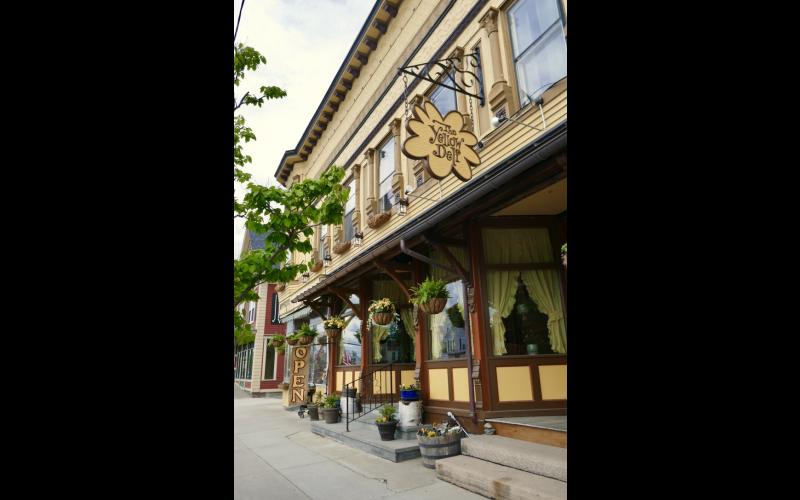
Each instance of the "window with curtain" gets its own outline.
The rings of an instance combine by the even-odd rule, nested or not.
[[[379,190],[379,196],[378,209],[381,213],[390,211],[393,205],[392,180],[395,168],[395,143],[394,136],[390,136],[380,149],[378,154]]]
[[[544,228],[518,228],[508,229],[484,228],[482,232],[486,272],[486,292],[493,355],[497,355],[566,353],[566,320],[564,313],[560,274],[548,230]],[[544,339],[543,323],[546,330],[546,343]]]
[[[397,318],[387,326],[373,325],[370,333],[372,341],[371,348],[373,364],[415,362],[415,331],[412,317],[406,296],[395,282],[391,280],[378,280],[373,282],[373,295],[376,299],[387,297],[395,304],[399,319]]]
[[[353,237],[354,231],[353,220],[353,216],[355,208],[355,181],[353,180],[347,184],[348,194],[348,198],[344,210],[343,227],[344,233],[344,237],[343,241],[350,241]]]
[[[455,359],[466,357],[466,335],[464,314],[465,302],[463,294],[463,284],[461,280],[447,271],[436,266],[430,266],[429,272],[432,278],[445,281],[450,297],[447,302],[444,311],[438,314],[428,316],[428,359],[433,360]],[[448,246],[448,249],[464,268],[469,269],[465,251],[458,247]],[[430,255],[433,261],[452,268],[452,264],[442,255],[434,250]]]
[[[444,309],[441,313],[428,316],[429,334],[429,360],[438,360],[462,358],[466,356],[466,342],[464,312],[465,304],[463,294],[463,284],[461,280],[455,280],[447,283],[447,289],[450,296]]]
[[[508,10],[508,19],[521,104],[525,105],[552,84],[567,76],[567,48],[563,30],[558,0],[520,0]]]
[[[361,320],[353,314],[352,310],[348,308],[341,314],[347,324],[342,331],[339,341],[339,357],[337,363],[341,365],[352,366],[360,366],[361,362]],[[358,297],[353,295],[349,298],[354,305],[358,306]]]
[[[449,112],[457,109],[456,93],[455,90],[438,85],[435,85],[433,90],[429,96],[430,101],[435,105],[443,117]],[[452,78],[454,78],[454,72],[451,72],[449,77],[445,75],[440,81],[448,85],[453,86]]]

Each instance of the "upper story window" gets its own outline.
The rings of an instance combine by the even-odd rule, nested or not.
[[[319,261],[322,262],[325,256],[329,254],[328,247],[328,226],[323,224],[320,228],[320,234],[319,257]]]
[[[443,117],[449,112],[457,109],[456,93],[453,89],[447,88],[437,84],[429,97],[430,101],[435,105]],[[446,75],[441,81],[452,86],[452,79],[455,73],[451,72],[449,79]]]
[[[248,311],[248,323],[252,323],[255,321],[256,313],[256,303],[254,302],[250,302],[250,307]]]
[[[380,149],[378,156],[378,167],[379,195],[378,208],[379,212],[387,212],[391,210],[393,204],[392,181],[395,168],[395,141],[394,136],[390,136]]]
[[[567,49],[557,0],[519,0],[508,12],[510,30],[521,105],[525,105],[554,83],[567,76]]]
[[[347,185],[347,189],[349,190],[348,197],[344,210],[343,226],[344,232],[344,241],[348,241],[352,239],[354,232],[353,221],[353,217],[355,209],[355,181],[351,180]]]
[[[279,305],[278,293],[273,292],[272,297],[272,313],[271,322],[273,325],[280,324]]]

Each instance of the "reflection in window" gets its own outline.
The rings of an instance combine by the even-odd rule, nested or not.
[[[448,112],[457,110],[456,94],[454,90],[452,89],[436,85],[434,90],[429,97],[431,101],[436,107],[441,115],[445,117]],[[443,83],[450,86],[453,86],[454,73],[451,71],[449,79],[446,75],[441,81]]]
[[[443,312],[435,315],[430,315],[428,323],[430,327],[429,333],[430,359],[435,360],[459,358],[466,356],[466,342],[464,312],[463,285],[460,280],[448,282],[447,287],[450,296]]]
[[[342,331],[340,342],[339,357],[338,364],[349,366],[360,366],[361,362],[361,321],[348,310],[349,314],[344,314],[345,321],[350,321]]]

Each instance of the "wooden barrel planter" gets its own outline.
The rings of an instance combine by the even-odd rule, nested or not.
[[[394,318],[394,314],[390,312],[379,312],[373,314],[372,318],[374,323],[384,326],[390,324]]]
[[[459,433],[450,435],[433,437],[417,436],[419,444],[423,465],[428,468],[435,469],[436,460],[455,456],[461,454],[461,435]]]
[[[437,314],[442,312],[446,306],[447,300],[446,298],[434,298],[428,302],[419,304],[419,308],[424,312],[428,314]]]

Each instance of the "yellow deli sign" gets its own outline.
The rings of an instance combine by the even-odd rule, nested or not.
[[[444,118],[432,102],[425,101],[423,108],[414,105],[413,118],[408,120],[406,126],[409,136],[403,144],[403,153],[409,158],[423,160],[423,165],[431,177],[442,179],[452,172],[464,182],[472,178],[472,167],[480,164],[480,159],[472,148],[478,142],[476,136],[465,128],[463,117],[458,111],[451,111]]]

